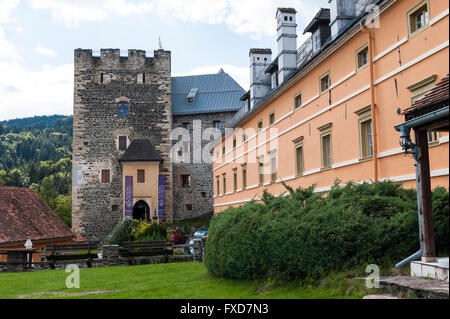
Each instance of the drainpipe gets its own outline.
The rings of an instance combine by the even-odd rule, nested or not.
[[[369,59],[370,81],[370,91],[371,107],[372,129],[373,139],[372,143],[373,151],[373,162],[374,166],[373,168],[374,182],[378,182],[378,152],[377,133],[376,110],[375,97],[374,74],[373,51],[373,36],[372,32],[368,30],[363,21],[360,21],[361,31],[368,34],[368,45]]]
[[[396,268],[400,268],[406,265],[412,261],[418,259],[422,257],[423,247],[421,235],[420,211],[420,193],[418,179],[419,174],[418,169],[418,160],[416,159],[417,155],[414,155],[415,159],[416,175],[416,179],[417,199],[418,214],[419,234],[420,250],[403,260],[395,265]]]

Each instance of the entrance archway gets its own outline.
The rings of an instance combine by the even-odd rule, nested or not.
[[[133,219],[140,220],[149,220],[150,218],[150,208],[148,204],[143,200],[141,200],[137,202],[136,203],[133,207]]]

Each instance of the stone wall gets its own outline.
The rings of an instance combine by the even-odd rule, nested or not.
[[[92,56],[92,50],[76,49],[75,54],[73,152],[72,223],[74,230],[90,240],[104,240],[118,222],[123,219],[122,169],[118,159],[124,153],[118,149],[118,136],[127,136],[128,144],[135,138],[145,138],[150,140],[163,159],[160,169],[160,174],[167,175],[166,200],[166,214],[168,221],[172,220],[172,163],[169,155],[171,147],[170,132],[172,127],[171,100],[171,51],[156,50],[152,58],[147,58],[144,50],[129,50],[128,57],[121,57],[119,49],[102,49],[100,57]],[[129,101],[128,118],[118,118],[118,103],[123,100]],[[101,169],[110,169],[111,183],[101,183]],[[142,74],[145,74],[146,81],[142,84]],[[104,83],[101,84],[102,72]]]
[[[205,129],[214,127],[214,121],[221,121],[221,130],[224,135],[225,123],[229,121],[235,112],[226,112],[224,113],[215,113],[194,115],[174,116],[173,123],[173,128],[182,127],[184,123],[190,123],[191,143],[189,163],[173,163],[174,199],[173,208],[174,216],[174,220],[181,220],[196,217],[213,212],[213,187],[212,164],[203,162],[199,163],[193,163],[193,133],[197,132],[196,139],[201,139],[201,134]],[[191,174],[191,187],[182,187],[181,182],[181,175]],[[201,120],[201,131],[197,131],[194,131],[194,120]],[[206,140],[201,142],[202,150],[210,141]],[[192,211],[187,210],[186,204],[192,204]],[[173,144],[178,143],[176,139]]]

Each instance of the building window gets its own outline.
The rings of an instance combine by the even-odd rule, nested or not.
[[[140,183],[145,183],[145,170],[141,169],[138,169],[137,172],[137,182]]]
[[[220,193],[220,176],[216,176],[216,193],[218,197]]]
[[[189,122],[185,122],[184,124],[183,122],[183,128],[187,130],[190,135],[191,129],[191,124]]]
[[[100,83],[103,84],[105,83],[105,75],[102,71],[102,73],[100,73]]]
[[[320,92],[321,94],[325,92],[329,89],[330,84],[330,80],[329,73],[328,71],[327,73],[321,76],[320,79],[319,83],[320,87]]]
[[[247,187],[247,166],[248,165],[244,164],[242,166],[242,189],[246,189]]]
[[[408,22],[408,26],[409,36],[413,36],[424,30],[429,24],[429,11],[428,0],[426,0],[421,2],[411,10],[407,13]]]
[[[363,68],[368,64],[369,54],[368,49],[368,45],[366,44],[356,52],[357,65],[357,69],[358,71]]]
[[[304,166],[303,147],[303,137],[297,138],[299,139],[294,140],[295,150],[295,167],[296,175],[299,176],[303,174],[304,170]]]
[[[191,185],[191,176],[189,175],[181,175],[181,181],[182,187],[190,187]]]
[[[244,133],[242,133],[242,142],[243,144],[246,140],[246,134]]]
[[[233,171],[233,191],[236,192],[237,190],[237,168],[234,168]]]
[[[302,105],[302,95],[303,94],[299,93],[294,97],[294,105],[295,109],[300,108]]]
[[[263,127],[263,123],[261,119],[260,122],[259,120],[257,125],[258,129],[258,134],[261,130],[262,132]]]
[[[214,128],[215,126],[216,130],[221,130],[221,121],[214,121],[213,124],[214,122]]]
[[[428,131],[427,133],[428,139],[428,143],[431,145],[439,144],[439,132],[435,131]]]
[[[124,151],[122,150],[126,150],[127,146],[127,137],[125,136],[119,136],[119,150]]]
[[[120,118],[124,118],[128,117],[129,104],[126,102],[120,102],[118,106],[118,114]]]
[[[432,75],[406,88],[411,92],[411,104],[413,104],[420,99],[429,91],[434,88],[437,76],[436,75]]]
[[[104,183],[110,183],[110,170],[102,170],[101,175],[101,182]]]
[[[313,53],[317,52],[320,48],[321,47],[320,40],[320,33],[318,29],[312,36],[312,43]]]
[[[359,131],[360,156],[361,160],[373,156],[373,142],[372,125],[371,110],[371,106],[367,106],[355,112],[359,117],[358,121]]]
[[[276,150],[272,150],[270,153],[270,163],[271,177],[271,181],[272,183],[276,182],[277,176],[277,152]]]
[[[192,211],[193,209],[193,208],[192,204],[188,203],[189,204],[185,204],[185,207],[186,211]]]
[[[259,157],[258,160],[258,171],[259,185],[263,185],[264,181],[264,161],[263,157]]]
[[[225,172],[222,176],[223,180],[223,188],[222,193],[225,194],[226,194],[226,176]]]
[[[270,113],[269,118],[269,125],[273,125],[275,121],[275,116],[274,111]]]
[[[234,150],[237,146],[237,143],[235,135],[233,138],[233,148]]]
[[[226,150],[225,146],[224,145],[222,148],[222,153],[224,157]]]
[[[332,164],[332,154],[331,135],[331,131],[332,123],[329,123],[317,129],[320,131],[321,154],[322,166],[323,170],[324,169],[330,168]]]

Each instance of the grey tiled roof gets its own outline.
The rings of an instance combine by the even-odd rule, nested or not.
[[[151,162],[155,162],[162,161],[161,157],[155,149],[149,139],[134,139],[119,160],[122,162],[138,162],[142,161],[144,162],[148,161]]]
[[[222,112],[234,112],[240,109],[242,103],[240,99],[245,92],[243,88],[230,76],[222,70],[216,74],[198,75],[188,76],[172,77],[172,115],[187,115]],[[192,102],[188,102],[188,95],[192,89],[198,89],[194,97]]]

